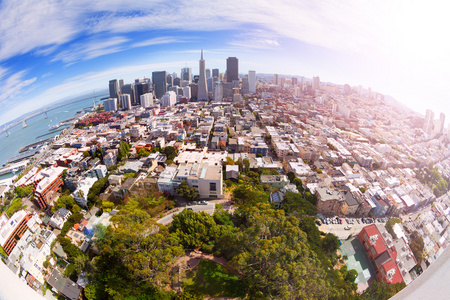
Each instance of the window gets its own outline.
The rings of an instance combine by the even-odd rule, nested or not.
[[[217,190],[216,187],[216,183],[214,182],[210,182],[210,191],[216,191]]]

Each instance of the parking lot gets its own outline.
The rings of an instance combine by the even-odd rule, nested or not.
[[[326,233],[332,233],[337,236],[341,240],[345,240],[353,236],[356,236],[361,230],[361,229],[366,226],[370,224],[361,222],[361,218],[341,218],[342,224],[336,223],[338,224],[323,224],[319,226],[320,230]],[[386,224],[383,222],[378,222],[378,220],[375,220],[375,224]],[[359,224],[358,222],[359,219]]]

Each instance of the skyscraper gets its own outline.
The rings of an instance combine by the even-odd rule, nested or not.
[[[237,80],[239,79],[238,72],[238,59],[235,57],[228,57],[227,60],[227,68],[226,72],[227,76],[227,82],[233,82],[233,80]]]
[[[440,115],[439,123],[440,121],[439,125],[439,129],[438,133],[441,134],[443,134],[444,130],[445,116],[444,112],[443,114],[442,112]]]
[[[140,83],[136,83],[134,88],[135,90],[134,95],[135,96],[131,98],[132,105],[141,105],[140,100],[140,96],[144,94],[148,93],[152,90],[149,88],[149,84],[145,82],[138,82]]]
[[[186,86],[190,84],[192,81],[192,69],[190,68],[186,67],[181,69],[181,76],[180,74],[181,84],[182,86]]]
[[[130,99],[132,103],[132,105],[135,101],[135,84],[133,83],[129,84],[127,84],[123,85],[122,90],[122,94],[126,94],[130,95]],[[121,98],[119,96],[118,100],[121,106],[122,105],[124,104],[121,102]],[[122,108],[124,108],[123,105]]]
[[[255,93],[256,91],[256,72],[251,70],[250,72],[249,70],[248,79],[249,89],[249,93]]]
[[[116,79],[109,81],[109,88],[110,98],[118,98],[119,91],[119,87],[118,80]]]
[[[319,90],[320,88],[320,79],[317,75],[317,77],[313,77],[312,82],[312,88],[315,90]]]
[[[274,74],[274,84],[277,85],[278,85],[278,74]]]
[[[212,69],[212,77],[216,77],[219,78],[219,69]]]
[[[167,77],[167,81],[168,85],[172,86],[170,87],[174,86],[173,81],[174,78],[172,74],[168,74]]]
[[[154,71],[156,72],[152,72],[152,80],[154,87],[154,93],[157,99],[161,99],[162,96],[166,93],[167,89],[167,72],[165,71]]]
[[[208,99],[208,95],[206,79],[205,62],[203,58],[203,50],[201,50],[201,58],[199,61],[199,71],[198,92],[198,101],[207,101]]]
[[[211,71],[208,67],[206,70],[206,78],[210,78],[211,76]]]
[[[424,127],[423,129],[426,133],[431,134],[432,130],[433,130],[433,126],[434,114],[430,109],[427,109],[426,112],[424,123]]]

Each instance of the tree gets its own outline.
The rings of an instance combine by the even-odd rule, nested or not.
[[[176,149],[174,147],[170,146],[169,146],[162,149],[161,152],[166,155],[168,160],[172,160],[176,157],[177,153]]]
[[[140,148],[142,149],[139,149],[138,154],[139,157],[148,157],[150,154],[151,153],[147,151],[143,148]]]
[[[410,238],[411,240],[409,245],[416,259],[418,264],[420,264],[422,262],[423,258],[423,253],[424,243],[422,238],[418,232],[416,231],[415,231],[411,233]]]
[[[288,215],[292,215],[297,213],[300,214],[314,215],[317,214],[317,209],[314,205],[303,199],[301,195],[290,191],[289,191],[284,195],[284,199],[282,204],[282,208],[286,213]]]
[[[372,169],[375,170],[381,169],[379,168],[381,167],[380,164],[378,162],[374,162],[372,165]]]
[[[335,253],[338,248],[339,248],[340,244],[338,239],[335,235],[331,233],[327,233],[324,238],[322,242],[322,249],[327,252],[326,253],[330,254]]]
[[[374,281],[364,293],[363,293],[361,298],[365,300],[370,300],[374,299],[379,300],[387,300],[403,289],[407,285],[403,282],[394,284],[384,283],[386,282],[380,282]]]
[[[251,185],[239,185],[233,190],[232,195],[232,197],[233,201],[234,201],[241,205],[252,205],[256,203],[265,202],[267,203],[268,199],[268,195],[260,190],[257,189]]]
[[[182,181],[178,188],[177,187],[177,192],[178,196],[182,197],[189,200],[190,201],[194,201],[197,197],[198,195],[196,190],[195,187],[189,187],[188,183],[186,181]]]
[[[291,183],[293,183],[293,182],[296,177],[294,172],[290,171],[286,174]]]
[[[366,188],[362,187],[361,187],[358,189],[362,192],[360,193],[365,193],[366,192]]]
[[[199,248],[211,241],[213,241],[219,236],[219,228],[215,222],[213,217],[203,211],[201,212],[195,212],[185,209],[179,214],[173,216],[173,220],[170,228],[170,232],[175,233],[179,239],[180,243],[186,248],[191,249]]]
[[[105,199],[105,200],[102,201],[102,208],[104,212],[111,212],[111,211],[114,207],[115,206],[114,203],[109,201]]]
[[[32,193],[33,191],[33,186],[32,187],[31,185],[22,187],[20,186],[15,188],[15,192],[18,197],[22,198],[26,197]]]
[[[250,171],[250,161],[246,158],[244,159],[243,160],[243,164],[245,168],[244,167],[244,172],[246,172]]]
[[[88,299],[111,299],[136,298],[142,295],[146,295],[147,299],[166,299],[168,295],[158,286],[165,286],[169,281],[169,271],[174,263],[174,258],[183,254],[182,248],[178,245],[178,239],[175,234],[171,234],[166,227],[158,224],[144,211],[139,208],[139,203],[135,201],[129,201],[117,214],[111,218],[113,225],[108,227],[104,238],[96,242],[99,254],[94,263],[94,270],[90,276],[93,280],[88,287]],[[156,298],[165,295],[165,298]]]
[[[118,158],[119,161],[121,161],[127,158],[128,156],[129,150],[131,149],[131,145],[130,145],[124,141],[121,141],[119,145]]]
[[[10,217],[16,212],[22,209],[22,200],[21,198],[17,198],[13,200],[10,205],[6,211],[6,215],[7,214],[9,218]]]
[[[271,209],[268,203],[259,203],[254,206],[248,206],[241,208],[235,212],[242,221],[241,230],[235,232],[231,231],[228,235],[222,237],[227,242],[218,244],[222,246],[226,244],[227,248],[221,251],[231,258],[230,267],[241,274],[241,278],[245,285],[249,287],[249,298],[288,299],[300,299],[304,298],[317,299],[327,299],[332,295],[327,283],[324,279],[326,274],[307,245],[306,234],[299,229],[296,217],[286,217],[283,211]]]

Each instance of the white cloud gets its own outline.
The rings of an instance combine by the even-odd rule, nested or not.
[[[149,39],[139,42],[135,43],[131,45],[131,48],[139,47],[143,47],[147,46],[156,45],[162,44],[175,43],[183,42],[183,40],[173,37],[158,37],[156,38]]]
[[[54,57],[52,61],[61,61],[67,64],[70,64],[79,61],[92,59],[101,56],[125,50],[124,44],[129,41],[127,38],[121,37],[113,37],[108,39],[100,40],[91,40],[88,42],[83,42],[72,45],[70,48],[59,53]]]
[[[2,87],[2,93],[0,93],[0,104],[4,109],[8,106],[12,104],[17,104],[13,98],[22,94],[26,93],[32,84],[36,81],[36,77],[26,79],[25,76],[27,72],[25,70],[18,72],[12,74],[10,70],[0,67],[0,80]]]

